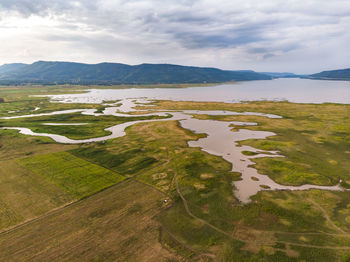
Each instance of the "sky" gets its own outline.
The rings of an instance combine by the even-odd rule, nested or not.
[[[17,62],[30,63],[40,60],[51,61],[70,61],[88,63],[113,62],[130,64],[153,63],[166,63],[210,67],[233,70],[249,69],[262,72],[277,72],[314,73],[325,70],[350,68],[350,0],[166,0],[0,0],[0,64]]]

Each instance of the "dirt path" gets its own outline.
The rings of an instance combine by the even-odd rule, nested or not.
[[[350,234],[348,233],[336,233],[318,232],[294,232],[280,231],[270,230],[272,231],[266,230],[257,230],[261,232],[262,232],[279,234],[296,235],[327,235],[337,237],[350,237]]]
[[[181,192],[179,188],[177,177],[177,173],[175,169],[174,179],[176,190],[182,200],[183,203],[186,211],[188,215],[206,225],[218,232],[223,234],[228,237],[232,239],[235,239],[232,235],[226,232],[204,220],[196,216],[190,211],[187,200],[184,197]],[[337,247],[335,246],[322,246],[306,244],[295,243],[282,241],[275,241],[279,243],[283,243],[287,245],[291,245],[303,247],[323,249],[342,250],[350,250],[350,247],[342,246]],[[330,219],[323,208],[316,203],[313,202],[322,212],[327,220],[328,221],[337,229],[337,231],[341,233],[342,234],[330,234],[328,235],[343,236],[350,236],[347,232],[344,231],[340,228],[335,225]],[[270,231],[261,231],[264,232],[287,234],[291,233],[292,234],[310,234],[321,235],[328,234],[326,233],[298,233],[290,232]]]
[[[194,215],[189,209],[187,201],[182,194],[179,188],[177,177],[177,173],[175,169],[174,179],[176,188],[176,190],[178,194],[182,200],[183,203],[187,214],[193,218],[208,226],[216,231],[221,233],[229,237],[229,238],[233,238],[232,235],[211,224],[208,222]]]
[[[79,203],[84,200],[92,197],[97,194],[116,186],[117,186],[130,180],[132,179],[128,178],[118,183],[105,188],[99,191],[81,199],[74,200],[52,209],[49,211],[36,217],[31,218],[21,222],[11,227],[0,230],[0,236],[11,232],[25,226],[34,222],[45,218],[51,215],[59,212],[64,209],[77,205]]]
[[[336,247],[338,246],[322,246],[307,244],[302,244],[289,242],[281,241],[277,241],[278,243],[282,243],[287,245],[296,246],[311,248],[324,249],[341,250],[350,250],[350,247],[342,246]]]
[[[327,213],[325,209],[316,202],[314,200],[310,199],[308,199],[308,201],[318,208],[323,214],[323,215],[328,222],[334,229],[343,234],[347,234],[347,232],[346,232],[335,224],[330,218]]]
[[[317,203],[309,198],[309,201],[321,211],[325,218],[332,227],[339,233],[313,232],[294,232],[272,231],[267,231],[259,230],[262,232],[279,234],[310,235],[329,235],[343,237],[350,237],[350,234],[339,227],[332,221],[324,209]],[[232,239],[235,239],[232,234],[230,234],[217,227],[202,219],[193,214],[190,209],[187,201],[181,192],[179,186],[177,178],[177,168],[175,163],[174,177],[172,183],[175,183],[176,191],[180,197],[183,203],[186,213],[191,217],[199,221],[203,224],[224,235]],[[44,218],[63,209],[76,204],[84,199],[71,202],[64,205],[56,208],[40,216],[27,221],[25,221],[10,228],[5,229],[0,231],[0,235],[6,234],[17,229]],[[350,250],[350,247],[322,246],[306,244],[288,242],[282,241],[276,241],[279,243],[283,243],[289,245],[312,248],[324,249],[343,250]],[[194,252],[194,250],[177,239],[174,235],[169,232],[167,232],[172,238],[181,244],[185,247]],[[167,160],[164,165],[168,164],[170,161],[170,154],[167,148]],[[198,256],[208,256],[214,258],[215,255],[207,253],[203,253]],[[111,187],[116,186],[120,184],[129,180],[127,179]],[[89,197],[93,196],[94,194],[90,196]],[[151,185],[145,184],[149,186]]]
[[[0,231],[0,236],[11,232],[25,226],[34,222],[38,220],[42,219],[58,212],[61,210],[73,205],[80,201],[81,200],[76,200],[74,201],[73,201],[66,203],[65,204],[52,209],[49,211],[41,215],[25,220],[17,224],[10,227],[4,229]]]
[[[190,246],[186,244],[176,236],[166,229],[167,228],[161,227],[160,230],[160,242],[164,248],[165,248],[161,242],[162,236],[163,231],[167,233],[173,240],[184,247],[192,252],[194,256],[192,258],[194,259],[202,257],[209,257],[213,259],[217,258],[216,257],[214,254],[208,253],[201,253],[197,251]]]

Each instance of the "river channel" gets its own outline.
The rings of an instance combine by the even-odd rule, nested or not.
[[[275,151],[263,151],[247,146],[240,146],[237,142],[249,139],[265,139],[276,134],[271,132],[261,131],[254,131],[243,128],[244,126],[257,125],[257,123],[251,122],[204,120],[197,119],[193,117],[194,114],[215,115],[256,115],[271,118],[281,118],[280,116],[255,112],[210,111],[189,110],[175,111],[169,110],[157,111],[147,110],[147,113],[138,115],[127,114],[136,110],[133,108],[137,105],[146,105],[151,101],[146,99],[133,99],[125,98],[108,107],[101,113],[95,113],[95,109],[81,109],[58,111],[50,113],[5,117],[2,119],[25,118],[29,118],[41,116],[75,113],[79,112],[82,114],[99,116],[100,115],[108,115],[134,117],[138,116],[153,115],[163,117],[167,116],[169,118],[164,118],[148,120],[130,121],[104,129],[111,133],[106,136],[87,139],[74,140],[58,134],[36,133],[27,128],[17,127],[4,127],[4,129],[13,129],[18,130],[22,134],[36,136],[42,136],[49,137],[59,143],[73,144],[98,142],[116,138],[126,135],[125,129],[133,125],[140,123],[163,121],[179,121],[181,126],[196,133],[206,134],[207,136],[196,141],[188,141],[189,147],[198,147],[205,152],[221,157],[232,164],[232,171],[242,173],[242,180],[233,182],[233,188],[235,197],[243,203],[247,203],[251,201],[251,197],[261,190],[305,190],[315,188],[329,190],[344,190],[338,185],[330,186],[303,185],[298,187],[281,185],[275,182],[267,176],[259,173],[253,166],[252,159],[262,157],[284,157]],[[244,155],[241,151],[248,151],[255,152],[257,155],[250,156]],[[78,125],[87,124],[89,123],[63,123],[62,125]],[[60,125],[59,123],[45,123],[53,125]],[[234,126],[236,131],[231,131]],[[63,99],[62,102],[70,102]]]

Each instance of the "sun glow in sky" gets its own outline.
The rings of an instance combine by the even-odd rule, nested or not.
[[[271,0],[267,1],[249,0],[128,0],[15,0],[0,0],[0,64],[16,62],[30,63],[39,60],[51,60],[96,63],[106,61],[133,64],[146,63],[170,63],[186,65],[218,67],[224,69],[252,69],[258,71],[286,71],[298,73],[312,73],[324,70],[350,67],[350,1],[338,0]]]

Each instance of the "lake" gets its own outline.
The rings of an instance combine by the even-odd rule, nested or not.
[[[158,100],[194,101],[232,102],[266,100],[276,100],[274,101],[286,100],[298,103],[323,103],[327,102],[349,104],[350,102],[350,82],[343,81],[310,80],[308,79],[287,78],[283,79],[256,81],[239,82],[228,84],[223,84],[211,86],[204,86],[184,88],[140,88],[118,89],[91,89],[86,93],[81,94],[59,95],[49,96],[53,99],[63,102],[94,103],[100,103],[103,101],[131,98],[144,98]]]

